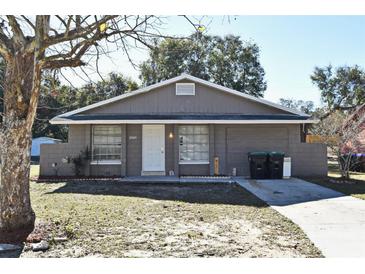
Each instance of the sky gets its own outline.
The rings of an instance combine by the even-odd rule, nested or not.
[[[320,91],[311,83],[310,76],[316,66],[322,67],[331,64],[335,67],[345,65],[359,65],[365,68],[365,16],[228,16],[190,16],[195,21],[200,20],[206,27],[207,34],[223,36],[229,34],[240,36],[242,40],[255,42],[260,47],[260,61],[266,73],[265,77],[268,85],[264,98],[277,103],[280,98],[289,98],[314,101],[317,107],[320,103]],[[138,82],[139,71],[132,66],[123,52],[119,51],[111,54],[111,58],[101,57],[99,69],[104,75],[112,71],[118,71]],[[171,35],[190,35],[194,30],[184,17],[172,16],[166,17],[162,32]],[[130,51],[130,56],[137,64],[148,58],[148,51],[139,49]],[[80,85],[84,81],[76,80],[76,85]]]

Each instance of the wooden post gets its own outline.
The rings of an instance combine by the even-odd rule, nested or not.
[[[214,157],[214,175],[217,176],[219,175],[219,157],[215,156],[217,157]]]

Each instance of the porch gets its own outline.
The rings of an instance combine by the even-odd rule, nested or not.
[[[217,177],[209,176],[180,176],[182,177],[174,176],[128,176],[130,177],[125,177],[120,179],[120,182],[133,183],[159,183],[157,184],[166,183],[195,183],[193,184],[200,183],[235,183],[236,181],[235,179],[229,176],[221,176]]]
[[[68,143],[55,144],[49,145],[45,144],[41,146],[40,173],[42,177],[72,177],[79,174],[88,178],[112,177],[120,178],[137,178],[141,175],[148,176],[137,181],[145,181],[152,175],[157,176],[172,175],[163,180],[171,181],[172,176],[194,176],[194,180],[200,176],[208,177],[216,174],[224,176],[238,175],[239,176],[249,176],[249,169],[247,154],[253,151],[280,151],[292,158],[292,176],[325,176],[327,172],[326,146],[321,144],[310,144],[301,142],[301,131],[299,125],[288,124],[266,125],[205,124],[196,125],[168,124],[162,125],[123,124],[119,125],[70,125]],[[218,168],[218,172],[215,171],[215,164]]]
[[[218,176],[161,176],[152,175],[150,176],[137,176],[115,177],[80,177],[70,176],[66,177],[54,176],[50,177],[46,176],[42,176],[39,178],[35,176],[31,177],[31,181],[44,182],[55,182],[66,181],[64,182],[73,181],[71,182],[80,181],[99,181],[101,182],[106,181],[110,181],[124,183],[132,183],[173,184],[179,184],[192,183],[196,184],[213,183],[219,183],[228,184],[235,183],[237,178],[244,178],[242,177]]]

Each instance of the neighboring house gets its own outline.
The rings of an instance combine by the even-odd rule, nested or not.
[[[186,74],[182,75],[150,86],[60,115],[50,120],[52,124],[69,124],[68,143],[45,145],[41,145],[40,176],[71,176],[75,174],[74,165],[66,160],[75,157],[82,151],[89,151],[87,159],[83,161],[83,174],[87,176],[129,176],[152,175],[214,175],[214,164],[217,156],[220,175],[232,175],[235,168],[237,176],[249,176],[248,152],[257,151],[281,151],[292,158],[292,175],[297,176],[327,176],[327,168],[326,145],[305,143],[306,126],[314,122],[308,115],[201,79]]]
[[[31,160],[37,162],[39,161],[40,157],[40,145],[43,144],[55,144],[63,142],[61,140],[48,137],[38,137],[32,139],[31,154]]]
[[[352,140],[342,147],[341,152],[345,154],[348,153],[365,154],[365,122],[361,123],[360,128],[354,129],[350,128],[359,125],[359,119],[365,120],[365,104],[362,105],[358,106],[344,122],[338,130],[338,132],[347,130],[350,132],[354,132],[355,137],[350,139]],[[307,134],[306,142],[311,143],[316,143],[331,142],[335,143],[339,141],[335,136],[331,137],[318,135],[311,135]]]

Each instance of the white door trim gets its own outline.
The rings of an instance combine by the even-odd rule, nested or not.
[[[142,175],[146,174],[151,173],[151,176],[155,171],[159,173],[155,175],[165,175],[165,125],[142,125]],[[155,153],[158,153],[160,162],[158,166],[160,168],[155,168],[152,166],[148,166],[149,162],[147,154],[148,150],[151,146],[155,148]],[[151,143],[151,140],[148,139],[146,132],[147,130],[152,131],[154,130],[160,137],[159,142],[155,142]]]

